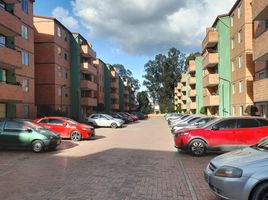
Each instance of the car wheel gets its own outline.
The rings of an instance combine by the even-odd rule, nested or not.
[[[111,129],[112,128],[116,129],[117,128],[117,124],[116,123],[112,123],[111,125]]]
[[[253,200],[267,200],[268,198],[268,183],[266,182],[264,183],[263,183],[258,186],[254,189],[250,199]]]
[[[199,139],[196,139],[192,141],[191,142],[189,145],[189,149],[190,153],[191,153],[196,156],[201,156],[205,154],[206,152],[207,147],[206,146],[205,142]]]
[[[71,140],[76,141],[80,141],[81,139],[81,133],[80,132],[76,130],[77,131],[73,131],[71,134],[71,138],[70,136]]]
[[[39,140],[35,140],[32,144],[32,148],[33,152],[38,153],[42,152],[44,148],[44,143],[43,142]]]

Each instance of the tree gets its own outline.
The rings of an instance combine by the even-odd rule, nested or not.
[[[181,113],[182,111],[181,104],[179,103],[176,109],[176,111],[177,113]]]
[[[206,113],[206,108],[205,107],[201,107],[200,112],[200,114],[206,114],[207,112]]]
[[[152,107],[149,100],[148,93],[145,91],[141,91],[143,92],[138,92],[137,96],[137,100],[139,105],[138,107],[138,111],[142,112],[143,113],[151,113],[152,111]]]
[[[250,116],[256,116],[257,111],[258,113],[258,108],[256,106],[252,105],[248,105],[245,110],[245,113],[249,115]]]
[[[174,95],[173,91],[177,84],[177,83],[181,78],[181,74],[185,68],[185,55],[175,48],[171,48],[166,55],[160,54],[156,55],[154,60],[148,61],[145,65],[145,74],[144,76],[145,80],[143,84],[147,87],[149,93],[154,103],[158,102],[160,107],[161,112],[174,112],[174,102],[173,104]]]

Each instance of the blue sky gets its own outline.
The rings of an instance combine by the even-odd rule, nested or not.
[[[139,79],[142,86],[144,70],[144,65],[158,53],[167,53],[169,48],[174,47],[187,54],[191,52],[199,51],[201,47],[201,42],[205,35],[205,31],[206,27],[211,26],[217,15],[228,12],[235,0],[218,0],[217,6],[209,0],[164,0],[98,0],[36,0],[34,4],[34,15],[54,16],[72,31],[79,32],[93,44],[93,48],[97,53],[97,57],[110,64],[122,64],[133,72],[134,77]]]

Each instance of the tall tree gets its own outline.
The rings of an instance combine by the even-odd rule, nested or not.
[[[152,112],[152,107],[149,100],[148,93],[145,91],[141,91],[143,92],[138,92],[137,96],[137,100],[139,105],[138,107],[138,111],[143,112],[141,113],[145,113],[147,114]]]
[[[181,73],[185,70],[185,59],[186,61],[185,55],[175,48],[171,48],[166,56],[162,54],[156,55],[155,60],[150,60],[145,66],[145,77],[144,75],[145,80],[143,84],[147,87],[150,95],[154,102],[159,102],[161,112],[169,112],[174,110],[174,102],[173,104],[174,95],[173,91],[181,77]]]

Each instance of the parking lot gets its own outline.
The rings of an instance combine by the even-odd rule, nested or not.
[[[96,130],[96,138],[92,140],[73,142],[69,140],[64,140],[57,151],[53,151],[36,154],[26,150],[0,150],[0,177],[1,199],[26,199],[90,199],[103,200],[112,199],[116,200],[127,199],[135,199],[140,200],[145,199],[158,200],[198,199],[211,200],[216,199],[209,189],[203,178],[203,170],[209,161],[218,154],[205,156],[200,158],[194,157],[184,153],[178,153],[174,146],[173,138],[169,131],[166,121],[162,118],[155,118],[139,122],[120,129],[100,128]]]

